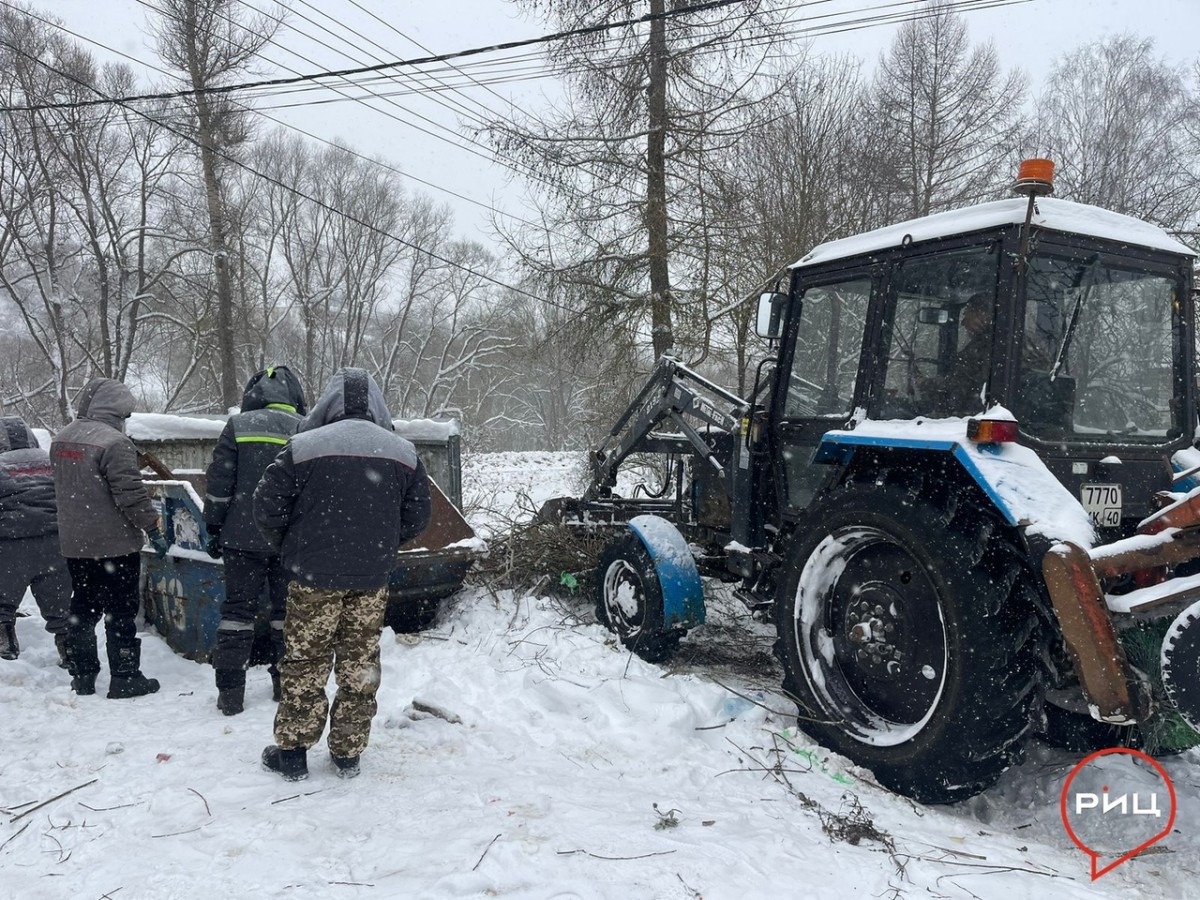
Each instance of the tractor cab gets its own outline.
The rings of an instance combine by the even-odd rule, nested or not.
[[[793,266],[789,294],[764,296],[761,332],[771,334],[769,309],[780,310],[774,335],[782,338],[776,386],[769,415],[784,518],[800,516],[834,473],[813,463],[824,433],[858,422],[984,416],[993,413],[1016,421],[1019,437],[1082,502],[1102,529],[1126,527],[1152,512],[1154,492],[1165,488],[1166,459],[1190,443],[1195,425],[1191,283],[1192,251],[1156,227],[1116,213],[1042,196],[1029,196],[929,216],[816,247]]]

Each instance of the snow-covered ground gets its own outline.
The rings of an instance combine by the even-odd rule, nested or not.
[[[473,586],[449,602],[436,628],[414,639],[384,635],[381,703],[359,779],[336,779],[322,745],[310,752],[310,779],[292,785],[260,769],[259,753],[271,739],[272,702],[265,669],[250,671],[247,712],[231,719],[217,713],[210,669],[175,656],[155,634],[144,634],[144,669],[164,683],[160,694],[131,701],[107,701],[103,674],[95,697],[73,695],[30,597],[18,626],[24,652],[16,662],[0,662],[0,898],[356,898],[968,898],[1197,897],[1200,888],[1200,754],[1164,759],[1180,796],[1175,831],[1157,848],[1091,883],[1086,858],[1070,843],[1059,822],[1058,795],[1075,756],[1034,746],[1031,760],[979,798],[955,807],[921,807],[873,786],[870,777],[797,733],[790,704],[777,694],[769,626],[753,621],[721,590],[714,591],[714,622],[686,640],[676,664],[655,667],[625,653],[595,624],[587,599],[528,596]],[[520,516],[517,504],[576,490],[581,458],[559,454],[494,454],[469,458],[464,478],[471,518],[485,534]]]

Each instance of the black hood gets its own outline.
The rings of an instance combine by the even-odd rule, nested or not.
[[[258,372],[248,381],[244,392],[241,408],[243,412],[271,407],[288,407],[303,416],[308,412],[303,388],[299,379],[287,366],[272,366]]]
[[[39,446],[35,436],[24,420],[16,416],[0,417],[0,451],[36,448]]]
[[[299,431],[308,431],[346,418],[357,418],[369,420],[389,430],[394,430],[383,393],[376,382],[364,369],[347,367],[338,370],[332,377],[325,390],[302,425]]]

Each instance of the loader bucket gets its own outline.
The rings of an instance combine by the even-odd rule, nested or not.
[[[1118,625],[1128,627],[1151,618],[1163,619],[1200,600],[1200,574],[1165,576],[1172,567],[1200,559],[1200,488],[1183,498],[1169,503],[1140,523],[1137,535],[1087,550],[1068,541],[1054,544],[1043,559],[1043,575],[1067,649],[1095,720],[1116,724],[1144,723],[1156,714],[1155,704],[1163,702],[1162,691],[1153,690],[1131,666],[1119,636]],[[1104,581],[1131,576],[1136,588],[1120,594],[1105,594]],[[1196,719],[1196,710],[1174,710],[1190,721]],[[1166,684],[1166,697],[1182,696]],[[1162,658],[1166,664],[1172,649],[1164,646]],[[1174,646],[1189,646],[1175,635]]]

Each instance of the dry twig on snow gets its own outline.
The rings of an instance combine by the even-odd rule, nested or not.
[[[10,824],[51,803],[76,791],[96,783],[99,779],[92,779],[92,780],[69,789],[35,805],[24,811],[14,816],[10,820]]]
[[[475,871],[477,870],[493,844],[502,836],[498,832],[492,839],[485,848],[474,866],[473,866],[471,871]]]

